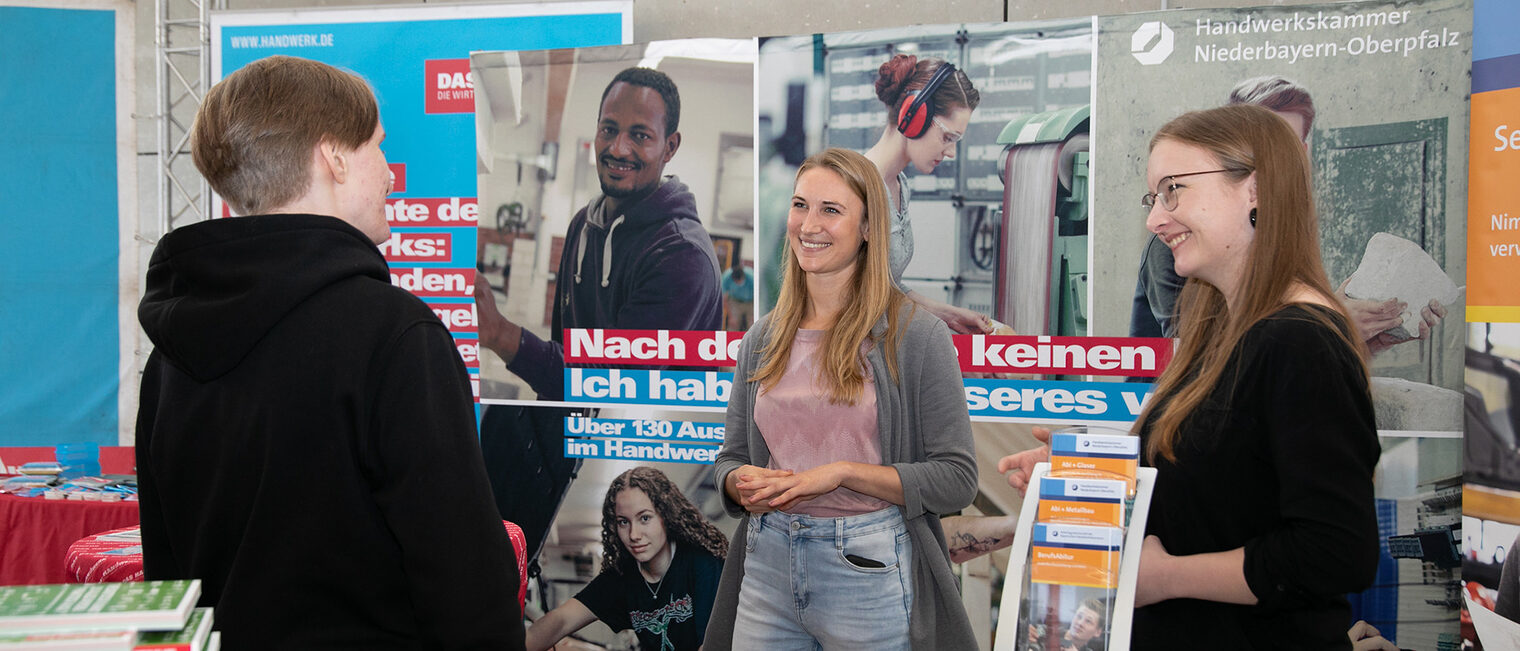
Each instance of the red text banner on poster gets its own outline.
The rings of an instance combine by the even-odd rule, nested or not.
[[[406,190],[406,163],[388,163],[388,168],[392,176],[392,193],[404,193]]]
[[[387,200],[385,209],[387,221],[391,226],[412,227],[474,227],[478,225],[478,205],[476,197],[442,197],[440,198],[391,198]]]
[[[478,333],[478,325],[477,314],[474,303],[436,303],[428,305],[449,331],[456,334],[465,333]]]
[[[455,343],[457,350],[465,364],[467,369],[480,369],[479,356],[479,339],[456,339]]]
[[[591,329],[565,329],[564,350],[566,365],[643,365],[666,366],[732,366],[743,336],[742,332],[710,331]]]
[[[953,335],[962,372],[1075,375],[1102,375],[1144,377],[1157,377],[1169,362],[1173,352],[1173,340],[1164,338],[1076,337],[999,335]]]
[[[475,106],[473,81],[469,59],[438,59],[424,61],[425,87],[424,107],[427,114],[446,113],[473,113]]]
[[[380,252],[388,262],[446,262],[452,260],[452,234],[448,232],[392,232],[388,240],[379,245]]]
[[[391,283],[420,297],[468,298],[473,296],[475,269],[398,267],[390,267]]]

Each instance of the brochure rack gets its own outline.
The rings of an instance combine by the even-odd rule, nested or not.
[[[1015,651],[1019,640],[1025,639],[1027,632],[1019,629],[1020,614],[1030,587],[1026,577],[1037,510],[1033,501],[1040,493],[1040,482],[1049,474],[1050,464],[1042,463],[1035,465],[1026,494],[1026,502],[1021,511],[1010,553],[993,651]],[[1156,474],[1154,468],[1142,467],[1137,470],[1135,496],[1124,536],[1124,544],[1120,559],[1119,579],[1107,627],[1108,649],[1129,649],[1140,553]]]

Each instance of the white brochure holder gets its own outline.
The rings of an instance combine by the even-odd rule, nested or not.
[[[1137,469],[1134,503],[1124,538],[1124,548],[1121,554],[1118,584],[1108,628],[1108,649],[1129,649],[1140,555],[1156,473],[1155,468],[1141,467]],[[1035,465],[1026,494],[1026,501],[1021,510],[1005,573],[1003,595],[993,651],[1014,651],[1018,641],[1028,634],[1018,629],[1024,586],[1025,566],[1029,557],[1037,509],[1033,500],[1038,500],[1041,480],[1049,473],[1050,463],[1043,462]]]

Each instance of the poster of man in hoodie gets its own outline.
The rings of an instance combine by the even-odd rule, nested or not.
[[[475,88],[478,188],[481,203],[475,295],[481,335],[481,445],[501,516],[523,527],[531,562],[542,563],[547,576],[574,576],[574,570],[557,566],[565,552],[597,541],[601,493],[628,460],[657,461],[714,518],[723,512],[705,465],[719,441],[681,436],[678,431],[721,429],[721,406],[694,413],[682,404],[657,408],[647,401],[596,410],[582,398],[565,394],[566,375],[614,371],[584,368],[566,342],[566,329],[718,331],[724,326],[720,278],[731,264],[753,264],[753,40],[687,40],[561,50],[473,53],[470,76]],[[601,440],[580,438],[588,431],[624,434]],[[669,440],[645,437],[660,426],[668,426]],[[715,240],[723,243],[727,255],[716,254]],[[637,366],[635,374],[663,366]]]
[[[477,92],[478,185],[482,203],[476,297],[483,350],[480,398],[487,404],[564,399],[565,328],[715,331],[724,327],[720,274],[752,247],[752,44],[748,41],[683,41],[567,50],[475,53],[470,63]],[[717,256],[713,237],[740,242],[737,256]]]

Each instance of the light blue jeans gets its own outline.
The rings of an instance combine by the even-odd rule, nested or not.
[[[893,507],[866,514],[836,518],[816,517],[775,512],[751,516],[746,539],[746,556],[733,637],[733,650],[909,650],[909,614],[913,597],[911,541],[899,508]]]

